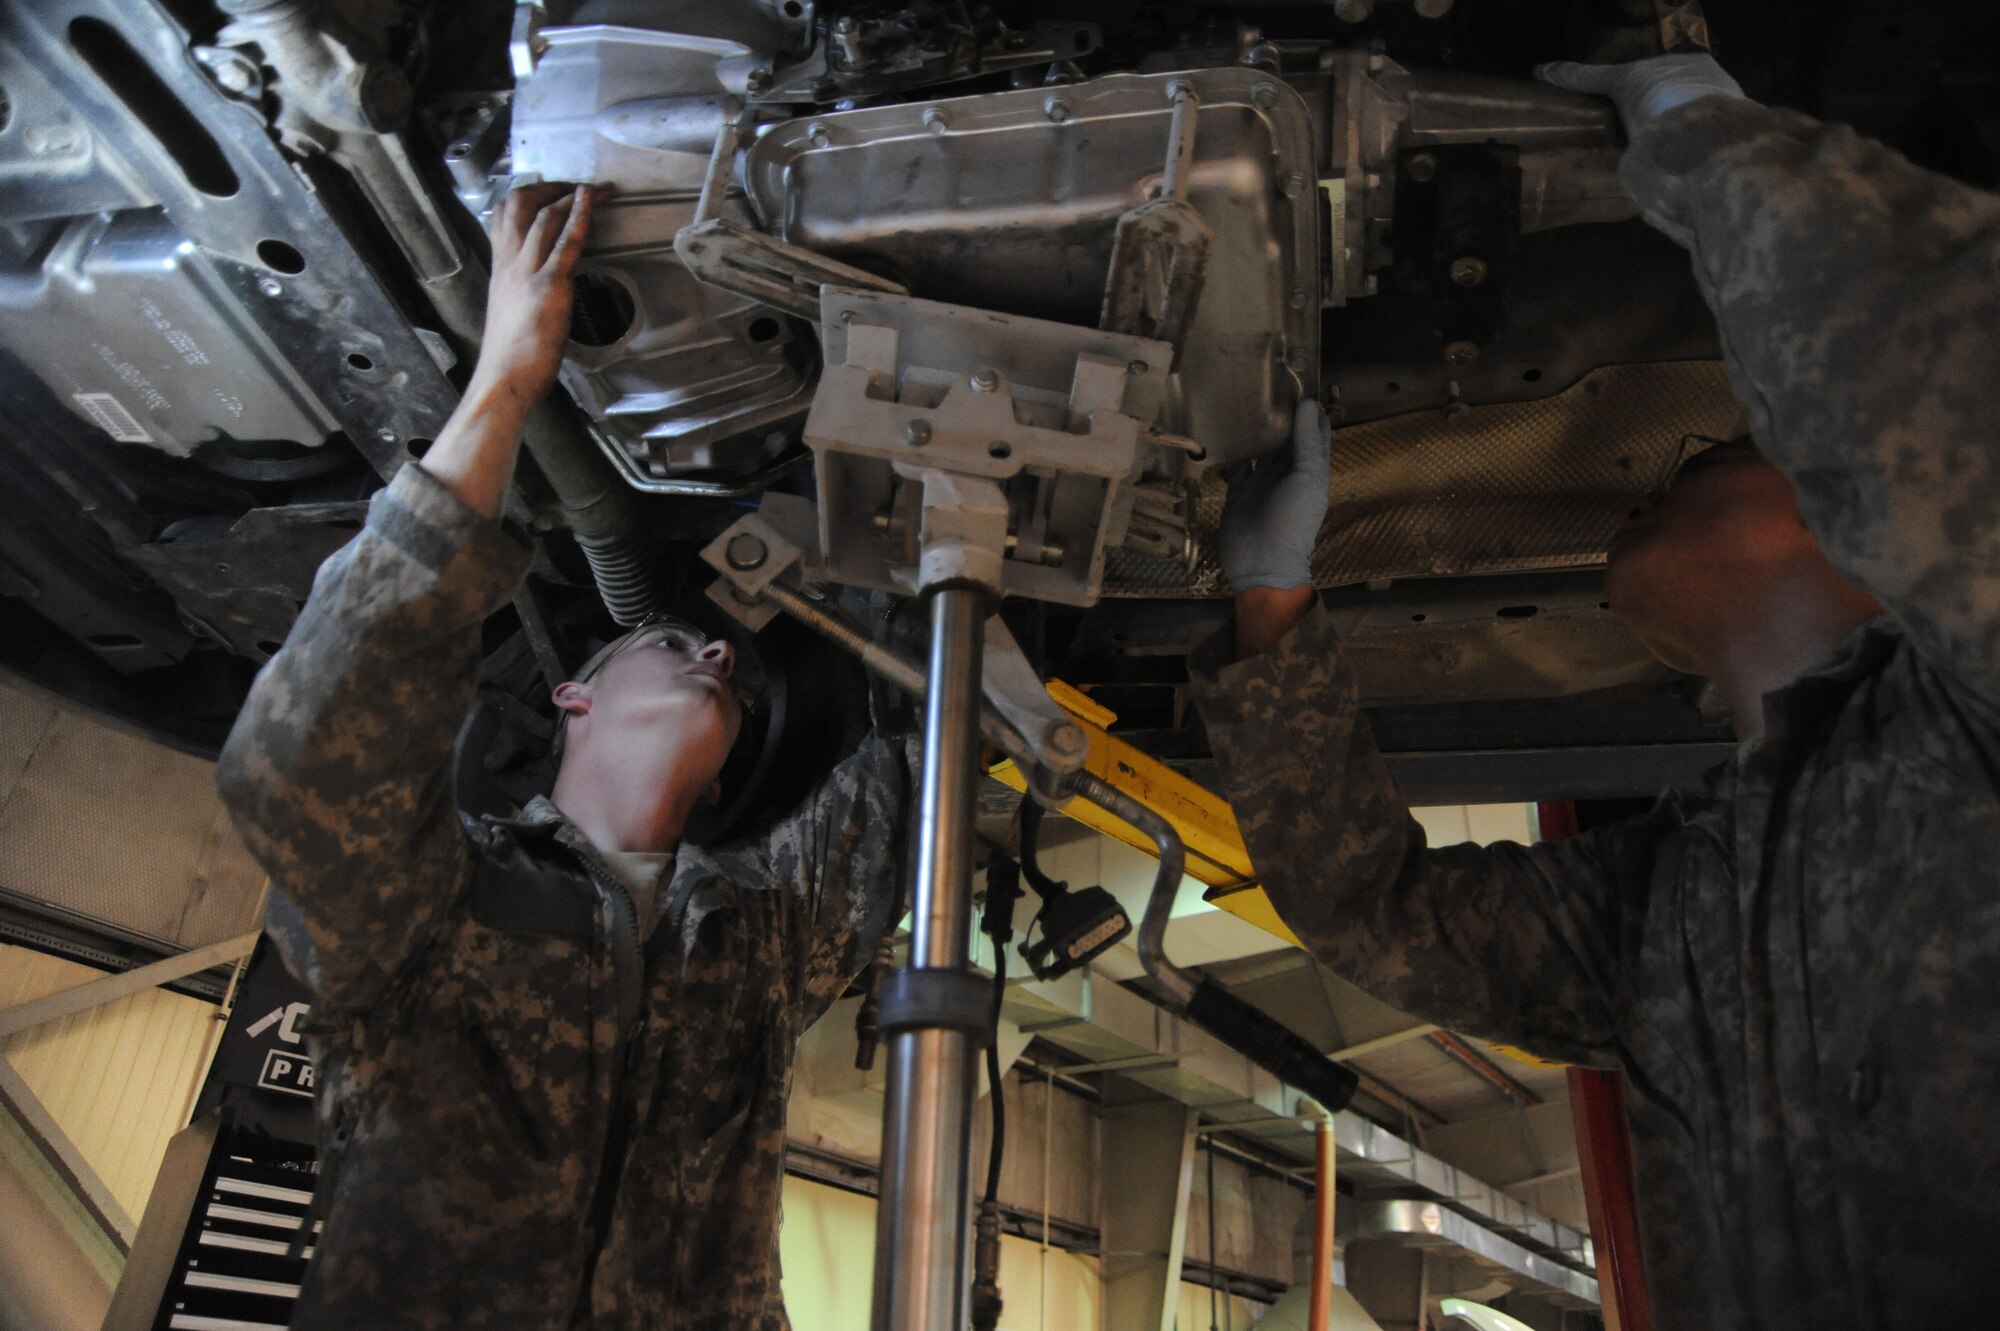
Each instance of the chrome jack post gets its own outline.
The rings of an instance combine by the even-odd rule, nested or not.
[[[990,1019],[990,984],[970,970],[973,828],[979,771],[979,707],[986,592],[976,586],[947,585],[931,594],[931,642],[925,701],[924,759],[910,965],[885,981],[878,1022],[888,1049],[873,1323],[877,1331],[958,1331],[968,1319],[971,1122],[978,1064]]]

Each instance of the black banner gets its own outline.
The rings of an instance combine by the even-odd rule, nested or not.
[[[237,995],[235,1005],[197,1106],[197,1116],[218,1107],[227,1108],[237,1129],[310,1148],[316,1142],[313,1109],[315,1069],[300,1032],[310,1009],[304,987],[291,975],[267,937],[259,941]]]

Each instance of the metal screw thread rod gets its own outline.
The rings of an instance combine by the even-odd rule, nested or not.
[[[878,643],[833,611],[808,600],[798,592],[780,583],[775,583],[765,589],[762,596],[776,602],[790,616],[806,624],[861,660],[866,666],[914,697],[922,699],[927,693],[925,673],[890,649]]]
[[[737,150],[741,143],[743,119],[726,111],[718,129],[699,195],[692,225],[698,225],[719,215],[727,194]]]
[[[1191,88],[1181,84],[1174,87],[1169,130],[1169,143],[1160,194],[1161,199],[1185,199],[1191,174],[1195,142],[1195,128],[1200,100]]]
[[[923,1028],[897,1031],[889,1039],[873,1315],[874,1331],[957,1331],[966,1325],[971,1127],[976,1067],[974,1042],[965,1031]],[[927,682],[918,853],[910,958],[912,967],[965,969],[969,963],[973,821],[977,799],[983,593],[972,589],[949,588],[933,593],[931,651]]]
[[[786,614],[816,630],[859,658],[866,667],[920,702],[929,695],[925,672],[884,645],[877,643],[834,611],[815,604],[796,591],[776,582],[765,589],[761,595],[778,603]],[[979,730],[986,743],[1013,759],[1025,773],[1036,766],[1036,755],[1026,742],[990,706],[979,709]]]

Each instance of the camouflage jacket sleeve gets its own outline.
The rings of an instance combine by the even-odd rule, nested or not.
[[[453,744],[475,690],[480,624],[510,593],[528,564],[529,547],[499,523],[477,516],[418,466],[410,465],[375,498],[362,533],[323,563],[303,613],[282,649],[260,672],[217,765],[217,785],[248,845],[270,875],[274,891],[273,930],[291,965],[327,1010],[368,1005],[448,904],[466,865],[466,846],[454,803]]]
[[[1319,607],[1263,655],[1235,663],[1233,633],[1227,628],[1190,654],[1191,685],[1259,879],[1279,914],[1320,961],[1383,1001],[1429,1022],[1568,1062],[1609,1063],[1625,1003],[1629,959],[1636,954],[1661,814],[1553,844],[1429,847],[1377,751],[1328,614]]]
[[[1760,447],[1796,484],[1805,519],[1841,573],[1891,606],[1927,657],[1989,700],[2000,699],[2000,199],[1922,169],[1852,130],[1738,99],[1708,98],[1672,113],[1635,137],[1621,176],[1652,222],[1691,250],[1698,279],[1718,320],[1737,395],[1747,405]]]
[[[790,893],[795,907],[789,944],[802,972],[800,990],[808,1005],[807,1024],[823,1012],[872,959],[880,938],[894,923],[890,916],[905,866],[918,749],[914,737],[877,730],[819,783],[793,814],[745,849],[757,860],[753,872],[773,887]]]

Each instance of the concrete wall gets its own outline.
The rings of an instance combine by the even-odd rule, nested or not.
[[[222,940],[253,928],[264,876],[236,836],[214,790],[211,762],[164,746],[0,676],[0,890],[60,907],[183,950]]]

